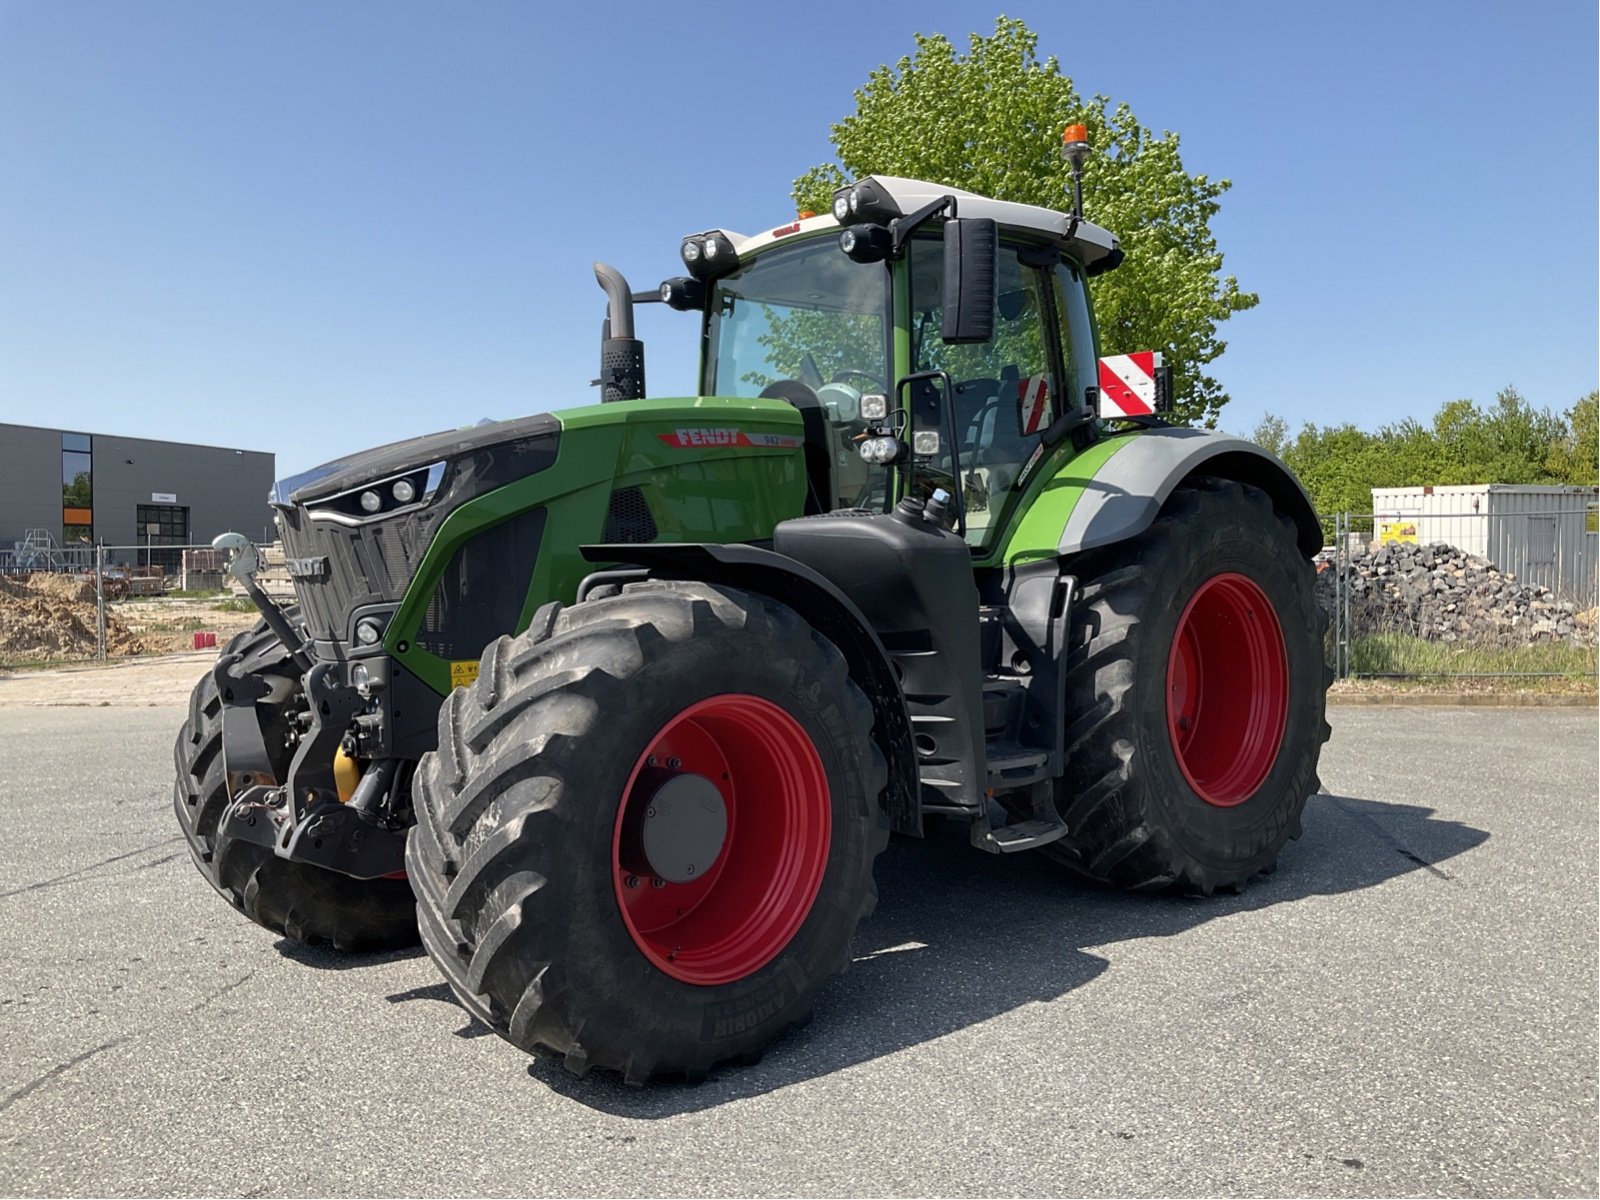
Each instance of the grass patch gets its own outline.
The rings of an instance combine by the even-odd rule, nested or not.
[[[124,601],[137,603],[173,599],[205,600],[228,595],[224,589],[172,589],[154,594],[131,594],[123,598]]]
[[[1434,642],[1403,634],[1386,633],[1357,638],[1350,645],[1350,665],[1352,676],[1399,675],[1417,678],[1511,675],[1543,675],[1576,678],[1595,677],[1600,661],[1596,648],[1549,642],[1510,647]]]
[[[257,607],[250,599],[242,597],[235,597],[220,601],[213,606],[217,611],[226,612],[257,612]]]

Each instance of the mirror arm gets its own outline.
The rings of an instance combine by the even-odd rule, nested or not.
[[[906,242],[914,232],[932,218],[948,210],[946,219],[955,219],[957,212],[957,201],[953,195],[946,195],[905,216],[895,219],[890,226],[892,241],[891,253],[895,258],[900,255]]]

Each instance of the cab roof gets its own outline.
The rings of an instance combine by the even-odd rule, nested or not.
[[[890,176],[872,175],[856,182],[872,182],[893,200],[903,216],[947,195],[957,197],[959,217],[993,218],[1003,233],[1019,234],[1060,247],[1063,252],[1087,268],[1108,257],[1121,246],[1118,238],[1108,230],[1081,219],[1074,230],[1070,215],[1043,207],[989,198],[958,188],[933,183]],[[724,229],[705,231],[722,233],[730,241],[741,260],[787,237],[842,227],[831,214],[801,218],[766,232],[748,235]]]

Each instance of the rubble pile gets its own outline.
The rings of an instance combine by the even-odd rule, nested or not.
[[[95,585],[91,578],[37,573],[26,576],[0,576],[0,662],[43,662],[94,657],[97,649]],[[118,656],[145,652],[145,644],[108,611],[106,621],[108,653]]]
[[[1423,545],[1392,543],[1348,559],[1343,569],[1349,590],[1352,634],[1401,633],[1434,641],[1513,646],[1542,642],[1595,643],[1596,611],[1561,599],[1545,587],[1520,583],[1512,572],[1501,572],[1490,560],[1442,543]],[[1318,601],[1330,615],[1335,607],[1339,565],[1330,556],[1319,556],[1317,588]]]

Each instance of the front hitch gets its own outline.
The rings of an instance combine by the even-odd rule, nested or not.
[[[219,826],[219,836],[257,844],[290,861],[301,862],[361,879],[373,879],[403,873],[406,830],[388,828],[349,806],[323,797],[296,811],[285,787],[249,787],[228,809]]]

